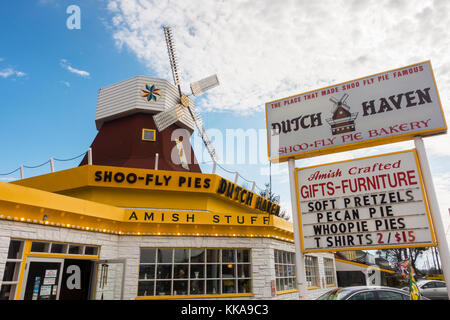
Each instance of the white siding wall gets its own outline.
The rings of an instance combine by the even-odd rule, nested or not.
[[[275,278],[274,249],[294,252],[294,244],[273,239],[259,238],[198,237],[136,236],[120,236],[84,231],[2,220],[0,224],[0,279],[3,279],[3,272],[9,244],[11,238],[24,239],[54,241],[94,245],[101,246],[100,253],[100,259],[126,259],[126,267],[124,300],[136,299],[138,280],[140,247],[162,247],[239,248],[251,248],[252,280],[254,297],[250,299],[298,299],[298,293],[291,293],[272,296],[271,283]],[[313,254],[319,258],[319,270],[321,282],[325,277],[323,262],[323,257],[333,258],[332,254],[321,254]],[[306,291],[306,299],[313,299],[330,289],[324,288]],[[240,299],[249,299],[247,296]]]
[[[141,76],[137,76],[120,82],[103,88],[98,91],[98,96],[96,114],[95,120],[98,130],[104,121],[115,119],[124,115],[128,115],[133,113],[140,112],[158,113],[174,106],[180,102],[179,93],[177,87],[163,79]],[[142,96],[141,90],[146,84],[154,85],[159,88],[160,98],[156,101],[146,101]],[[183,107],[184,116],[181,122],[193,129],[194,125],[193,121],[187,109]],[[195,110],[195,105],[193,100],[189,98],[191,108]]]

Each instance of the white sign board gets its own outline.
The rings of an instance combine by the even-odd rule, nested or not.
[[[283,161],[293,157],[297,159],[410,139],[418,135],[429,135],[446,132],[447,128],[430,62],[420,63],[347,82],[274,101],[265,104],[269,160],[276,162]]]
[[[311,252],[368,249],[380,249],[404,247],[417,247],[434,246],[436,243],[418,162],[415,150],[410,150],[383,155],[296,169],[297,203],[298,207],[301,247],[303,252]]]

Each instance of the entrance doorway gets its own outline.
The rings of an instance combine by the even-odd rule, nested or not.
[[[63,264],[63,259],[48,259],[30,258],[27,264],[27,272],[24,283],[26,284],[22,299],[27,300],[57,300],[59,295],[61,269]]]
[[[115,259],[113,260],[99,260],[95,262],[95,271],[96,276],[95,282],[95,286],[91,296],[93,300],[123,300],[124,291],[125,273],[126,259]]]
[[[27,262],[24,279],[24,288],[21,299],[26,300],[85,300],[89,299],[94,262],[90,260],[78,259],[63,259],[41,258],[30,257]]]

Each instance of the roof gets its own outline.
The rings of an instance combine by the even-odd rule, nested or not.
[[[370,268],[378,270],[384,272],[393,274],[395,271],[382,268],[376,265],[369,265],[353,261],[341,259],[335,257],[335,261],[356,266],[363,268]],[[337,271],[339,271],[338,269]]]
[[[268,237],[290,242],[294,240],[292,223],[282,219],[274,214],[277,208],[274,203],[217,175],[184,172],[86,165],[75,168],[17,181],[13,183],[0,183],[0,219],[62,227],[98,232],[105,232],[120,235],[224,236],[243,237]],[[231,190],[231,196],[227,195],[226,190]],[[42,219],[45,214],[49,219]]]

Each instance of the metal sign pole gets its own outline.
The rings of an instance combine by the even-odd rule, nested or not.
[[[445,280],[447,284],[447,292],[450,300],[450,292],[449,288],[450,280],[450,249],[446,238],[445,229],[441,215],[435,191],[431,173],[423,141],[421,137],[415,137],[414,141],[422,171],[423,181],[427,192],[428,202],[431,212],[435,232],[437,237],[438,245],[438,249],[442,265],[442,268]]]
[[[291,157],[288,161],[288,166],[291,198],[292,214],[294,229],[294,236],[296,259],[296,271],[297,287],[299,291],[299,298],[300,300],[304,299],[305,291],[304,279],[305,275],[304,268],[304,259],[303,254],[300,247],[300,243],[299,224],[297,203],[295,177],[295,159]]]

